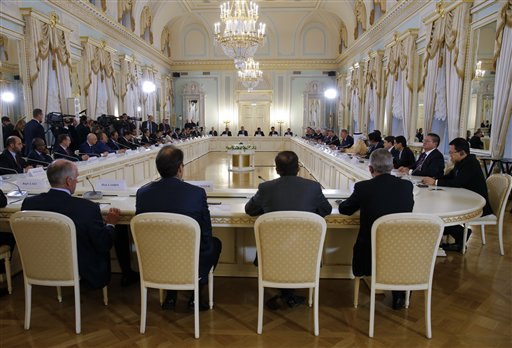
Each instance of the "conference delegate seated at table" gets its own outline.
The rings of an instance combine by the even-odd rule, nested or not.
[[[105,156],[109,154],[110,153],[115,153],[115,150],[111,149],[108,145],[109,138],[108,137],[105,132],[101,132],[99,133],[98,134],[98,138],[99,138],[95,146],[95,152],[100,155]]]
[[[393,136],[386,136],[383,141],[384,149],[388,150],[388,152],[390,152],[393,157],[393,163],[396,163],[398,160],[399,153],[395,148],[394,146],[395,142],[395,137]]]
[[[354,143],[354,138],[348,134],[348,130],[346,129],[342,129],[340,133],[340,143],[339,148],[341,149],[350,148]]]
[[[100,156],[96,151],[97,136],[93,133],[89,133],[87,136],[87,140],[79,146],[79,155],[81,155],[96,156],[96,157]]]
[[[274,129],[276,128],[272,126],[270,131],[269,132],[269,136],[279,136],[279,133]]]
[[[16,136],[9,136],[6,141],[6,147],[0,156],[0,175],[6,174],[21,173],[29,169],[33,166],[28,165],[22,157],[22,153],[23,145],[20,138]]]
[[[262,131],[260,127],[258,127],[254,134],[254,136],[265,136],[264,132]]]
[[[45,143],[43,139],[39,138],[34,138],[32,142],[32,149],[29,153],[27,157],[27,163],[32,166],[35,167],[41,166],[46,167],[53,161],[53,158],[48,154],[48,150]]]
[[[395,143],[394,148],[399,152],[397,161],[395,161],[394,166],[397,169],[403,167],[410,169],[416,162],[414,154],[411,149],[407,146],[407,142],[404,136],[396,136],[395,139]]]
[[[335,147],[339,146],[340,144],[339,138],[336,136],[333,130],[329,129],[327,132],[327,136],[324,140],[324,143],[327,145]]]
[[[71,141],[70,137],[66,134],[60,134],[57,140],[58,144],[55,145],[53,149],[53,155],[54,159],[64,158],[73,161],[86,160],[90,159],[88,155],[81,155],[79,156],[74,154],[70,148]]]
[[[208,134],[212,136],[218,136],[218,133],[215,129],[215,127],[211,127],[211,129]]]
[[[119,139],[118,143],[122,146],[128,149],[135,150],[133,149],[137,149],[138,146],[133,142],[133,137],[132,133],[129,132],[119,137]]]
[[[224,131],[221,134],[221,136],[232,136],[232,132],[230,131],[228,127],[226,127]]]
[[[248,136],[248,134],[247,130],[244,129],[244,126],[241,126],[241,128],[238,133],[237,136]]]
[[[380,133],[380,131],[375,131],[369,134],[368,135],[368,139],[369,143],[368,150],[365,158],[369,158],[372,152],[376,150],[384,147],[382,139]]]
[[[291,128],[287,128],[287,130],[284,134],[284,136],[293,136],[293,131],[292,133]]]
[[[445,163],[443,154],[438,149],[440,138],[436,133],[428,133],[427,135],[423,140],[423,151],[416,162],[410,167],[400,167],[398,171],[416,176],[425,176],[439,178],[444,174]]]

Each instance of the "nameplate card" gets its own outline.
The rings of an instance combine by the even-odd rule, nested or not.
[[[256,134],[256,137],[261,137],[261,134]]]
[[[37,167],[29,169],[27,173],[31,177],[45,176],[46,174],[46,173],[43,167]]]
[[[220,135],[224,137],[229,135],[225,134],[222,134],[223,135]]]
[[[126,181],[125,180],[105,179],[99,179],[95,181],[95,188],[101,191],[126,191],[127,187]]]
[[[245,135],[244,134],[240,134],[237,136],[241,137],[245,137]]]
[[[86,161],[89,163],[93,163],[98,161],[98,157],[96,156],[92,156]]]
[[[109,153],[107,156],[107,158],[113,158],[117,157],[116,154],[117,153]]]
[[[206,192],[209,192],[213,190],[213,181],[185,181],[188,183],[202,188],[205,189]]]
[[[28,190],[26,191],[35,190],[44,190],[48,188],[48,186],[45,178],[37,177],[30,177],[32,178],[28,178],[18,179],[17,182],[18,186],[23,190]]]
[[[131,149],[129,149],[124,153],[128,155],[131,154],[135,153],[135,151]]]
[[[286,137],[292,137],[292,135],[288,134],[283,135]]]

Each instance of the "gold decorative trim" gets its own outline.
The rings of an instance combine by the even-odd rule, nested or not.
[[[483,209],[477,209],[479,210],[465,214],[456,216],[444,217],[442,219],[445,224],[450,224],[464,222],[468,221],[477,217],[479,217],[482,215]]]
[[[293,60],[283,60],[274,59],[270,60],[259,60],[261,70],[309,70],[313,67],[316,69],[335,70],[339,68],[335,60],[329,59]],[[172,71],[190,71],[233,70],[233,62],[229,60],[176,60],[171,63]]]

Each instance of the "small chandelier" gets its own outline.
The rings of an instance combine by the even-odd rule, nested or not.
[[[258,13],[259,6],[256,3],[243,0],[227,1],[220,6],[220,19],[224,25],[224,29],[221,33],[221,23],[217,22],[214,26],[214,42],[222,47],[224,54],[233,59],[235,64],[236,69],[241,69],[246,59],[253,56],[258,48],[264,44],[266,24],[260,22],[257,29]]]
[[[259,70],[259,63],[255,62],[253,58],[248,58],[243,64],[243,68],[238,71],[238,76],[243,86],[247,88],[251,92],[258,84],[261,80],[263,74],[261,70]]]

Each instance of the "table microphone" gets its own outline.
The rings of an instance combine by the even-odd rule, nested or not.
[[[268,181],[262,177],[263,176],[258,175],[258,178],[264,182]]]
[[[34,159],[26,157],[20,157],[24,160],[28,162],[34,162],[46,165],[47,166],[52,162],[48,162]],[[47,169],[45,168],[44,168],[45,170]]]
[[[11,192],[7,194],[7,196],[12,197],[17,197],[22,198],[26,196],[27,195],[27,191],[22,191],[19,185],[9,181],[3,181],[2,179],[1,183],[6,183],[12,185],[17,188],[17,191],[11,191]],[[1,168],[0,166],[0,169],[10,169],[8,168]]]
[[[115,144],[123,147],[127,149],[131,149],[132,148],[116,141],[111,139],[111,141]]]
[[[63,157],[68,159],[72,159],[74,161],[79,161],[79,159],[75,157],[60,153],[61,152],[54,152],[54,158],[56,154],[57,155],[60,157],[58,158]],[[56,157],[55,159],[57,159]]]
[[[83,198],[90,200],[99,200],[103,198],[103,193],[99,191],[96,191],[94,186],[90,180],[88,175],[87,177],[86,175],[86,180],[88,181],[92,188],[92,191],[88,191],[83,193]]]
[[[88,155],[90,157],[92,156],[97,157],[101,157],[101,155],[93,153],[83,153],[79,152],[78,155]]]

